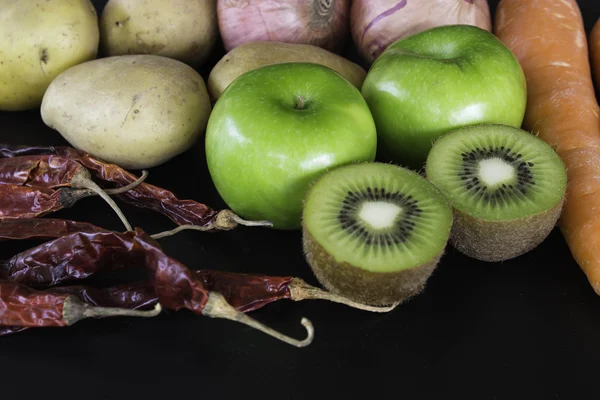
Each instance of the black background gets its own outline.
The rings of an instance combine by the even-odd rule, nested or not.
[[[424,293],[386,315],[373,314],[322,301],[278,302],[252,313],[254,317],[292,336],[302,337],[301,316],[309,317],[317,330],[314,343],[300,350],[233,322],[197,317],[188,312],[165,312],[156,319],[87,320],[65,329],[32,330],[0,339],[0,395],[3,399],[76,398],[94,399],[157,398],[232,398],[250,395],[280,399],[329,398],[472,399],[597,399],[600,379],[600,302],[571,256],[558,229],[543,244],[531,252],[509,262],[489,264],[465,258],[450,247]],[[316,284],[303,258],[299,232],[281,232],[258,228],[241,228],[236,231],[210,234],[189,231],[160,241],[166,251],[190,267],[298,276]],[[193,149],[150,172],[148,182],[171,189],[182,198],[192,198],[218,208],[226,207],[210,183],[201,140]],[[0,141],[15,144],[66,144],[58,134],[44,125],[37,110],[0,114]],[[86,221],[121,231],[120,222],[102,201],[91,197],[54,216]],[[152,233],[174,227],[166,217],[121,205],[132,223]],[[588,33],[600,14],[600,3],[596,0],[579,0]],[[0,248],[0,258],[8,257],[32,243],[3,243]],[[201,72],[205,75],[222,54],[218,52]],[[100,12],[106,1],[93,1]],[[498,1],[490,0],[493,10]],[[102,278],[100,285],[113,278]]]

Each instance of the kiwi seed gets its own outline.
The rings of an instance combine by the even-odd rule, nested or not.
[[[494,124],[483,124],[459,128],[444,135],[435,142],[428,156],[425,169],[427,178],[448,197],[454,209],[454,220],[450,241],[455,248],[470,257],[484,261],[503,261],[523,254],[538,246],[550,233],[559,218],[565,198],[567,176],[564,164],[552,147],[542,140],[526,131],[509,126]]]
[[[427,180],[415,172],[395,165],[367,161],[338,167],[321,176],[310,189],[304,203],[302,224],[304,253],[307,261],[319,282],[330,291],[363,304],[380,305],[400,303],[421,292],[442,256],[449,238],[452,222],[452,210],[445,196]]]

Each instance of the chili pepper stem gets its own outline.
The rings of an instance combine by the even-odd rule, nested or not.
[[[302,318],[301,323],[305,328],[307,332],[307,337],[302,340],[294,339],[268,327],[231,306],[222,295],[216,292],[210,292],[208,299],[203,311],[203,315],[213,318],[221,318],[239,322],[256,329],[284,342],[296,347],[305,347],[312,343],[314,336],[314,329],[312,323],[306,318]]]
[[[181,225],[171,230],[160,232],[150,236],[154,239],[159,239],[170,236],[174,235],[184,230],[210,231],[210,230],[214,229],[214,226],[211,222],[206,225],[201,226],[199,225]]]
[[[251,227],[255,226],[262,227],[272,227],[273,223],[269,221],[264,220],[256,221],[250,221],[243,219],[236,214],[230,210],[227,209],[220,211],[218,215],[217,214],[216,224],[220,224],[220,219],[222,219],[224,225],[228,223],[227,220],[233,221],[238,225],[248,226]]]
[[[95,191],[90,189],[72,189],[68,192],[65,187],[65,194],[63,198],[61,198],[61,203],[71,206],[78,201],[84,198],[99,194]],[[115,195],[122,194],[134,189],[139,185],[146,179],[148,175],[148,171],[144,170],[143,169],[142,174],[138,179],[131,183],[127,185],[121,187],[110,189],[103,189],[104,193],[111,195]]]
[[[116,213],[123,223],[128,231],[133,231],[132,227],[123,213],[118,206],[107,193],[94,182],[92,181],[88,171],[86,170],[81,170],[87,173],[78,174],[74,176],[71,182],[71,186],[74,188],[88,189],[94,192],[104,199]]]
[[[121,194],[136,188],[139,185],[143,182],[144,182],[148,175],[148,171],[144,170],[143,170],[141,175],[138,179],[131,183],[127,185],[120,187],[112,189],[104,189],[104,192],[109,195]]]
[[[63,307],[63,318],[67,326],[72,325],[77,322],[87,318],[98,318],[124,316],[149,318],[154,317],[160,314],[162,310],[162,306],[158,302],[155,306],[153,310],[143,311],[123,308],[101,307],[94,306],[84,303],[75,296],[69,296],[65,301]]]
[[[272,227],[272,223],[269,221],[248,221],[241,218],[230,210],[226,209],[218,212],[216,216],[210,222],[205,225],[181,225],[171,230],[157,233],[150,236],[154,239],[158,239],[174,235],[184,230],[211,231],[211,230],[226,231],[234,229],[239,225],[248,226]]]
[[[290,296],[291,300],[296,301],[319,299],[326,300],[346,305],[358,309],[366,311],[383,313],[391,311],[397,307],[400,303],[395,303],[389,306],[372,306],[355,302],[344,297],[321,289],[308,284],[300,278],[295,278],[289,283]]]

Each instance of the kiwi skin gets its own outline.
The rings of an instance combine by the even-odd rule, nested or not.
[[[477,219],[455,208],[453,212],[454,218],[449,241],[452,246],[462,253],[477,260],[489,262],[498,262],[514,258],[529,252],[542,243],[554,228],[561,214],[565,199],[564,195],[560,202],[550,209],[544,212],[511,221],[494,221]]]
[[[387,273],[377,273],[364,270],[343,262],[337,262],[313,237],[303,225],[302,234],[303,247],[306,259],[316,278],[325,289],[359,303],[376,306],[382,306],[402,303],[419,294],[423,291],[430,276],[431,276],[443,255],[444,251],[425,264],[412,268],[400,271]]]

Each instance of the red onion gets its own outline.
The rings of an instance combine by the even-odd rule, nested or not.
[[[437,26],[455,24],[463,24],[474,25],[486,30],[491,31],[492,26],[490,12],[487,0],[354,0],[351,9],[351,26],[352,38],[361,55],[368,63],[372,63],[390,44],[399,39]]]
[[[342,48],[349,33],[349,24],[350,0],[218,0],[217,7],[218,23],[225,50],[228,51],[246,42],[255,41],[273,41],[302,44],[310,44],[338,53]]]

